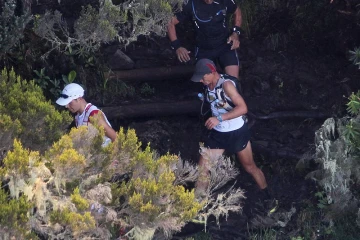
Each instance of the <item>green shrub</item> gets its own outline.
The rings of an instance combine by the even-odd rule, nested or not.
[[[96,9],[90,5],[84,6],[79,17],[75,22],[73,27],[66,24],[62,19],[62,15],[58,10],[53,13],[48,11],[43,15],[37,17],[34,30],[36,34],[50,42],[53,47],[50,51],[56,49],[60,51],[65,51],[71,49],[76,55],[85,56],[92,52],[97,51],[102,43],[107,43],[116,40],[125,45],[131,42],[136,41],[138,36],[142,35],[147,36],[153,33],[160,35],[166,35],[166,26],[169,20],[173,15],[172,9],[177,10],[184,0],[142,0],[135,3],[123,2],[115,6],[111,0],[100,0],[100,7]]]
[[[0,189],[0,232],[4,233],[5,232],[9,234],[9,236],[15,236],[20,238],[18,239],[23,239],[22,236],[25,236],[29,228],[28,221],[29,221],[28,212],[32,207],[31,202],[27,201],[26,197],[23,196],[16,200],[17,199],[10,198],[6,192],[1,188]]]
[[[0,58],[1,54],[8,53],[19,41],[23,36],[23,32],[27,23],[31,20],[32,17],[28,11],[25,11],[23,15],[17,16],[15,12],[17,0],[8,0],[4,2],[4,6],[0,6],[2,10],[0,17]]]
[[[360,70],[360,47],[356,47],[355,49],[351,51],[350,49],[349,53],[350,55],[349,60],[353,62],[352,63],[355,65],[358,65]]]
[[[100,239],[111,239],[111,225],[118,224],[129,229],[128,235],[135,239],[151,239],[157,230],[167,237],[180,230],[185,223],[199,216],[201,220],[207,219],[209,215],[215,215],[217,220],[222,216],[227,216],[229,211],[240,211],[239,200],[243,195],[241,190],[229,191],[225,194],[219,194],[216,200],[209,196],[207,205],[195,199],[194,191],[183,187],[189,182],[196,180],[197,176],[196,167],[181,160],[179,156],[168,154],[160,156],[148,146],[143,151],[134,130],[125,131],[122,127],[117,134],[117,140],[105,148],[101,147],[104,134],[104,129],[96,124],[96,117],[91,125],[72,129],[69,134],[64,134],[63,127],[72,119],[68,113],[59,113],[43,95],[40,88],[32,81],[28,82],[15,75],[14,71],[3,70],[0,80],[0,116],[1,138],[6,139],[9,149],[0,168],[1,180],[7,182],[9,193],[0,192],[0,205],[5,207],[0,210],[0,230],[22,228],[14,236],[20,239],[26,238],[27,233],[35,232],[45,238],[82,239],[92,237]],[[214,164],[210,171],[217,171],[212,182],[212,192],[225,184],[236,172],[229,160],[223,161],[225,165]],[[132,177],[126,182],[109,183],[112,176],[127,174]],[[47,151],[34,151],[26,146]]]
[[[28,230],[33,230],[45,237],[58,237],[62,236],[66,239],[83,239],[91,236],[100,239],[110,239],[112,230],[111,225],[118,224],[129,229],[128,235],[136,239],[152,239],[156,230],[169,237],[175,232],[180,231],[186,222],[193,220],[201,213],[202,219],[213,213],[217,218],[231,211],[237,211],[241,208],[238,203],[238,195],[234,194],[229,196],[222,195],[213,203],[208,203],[212,210],[207,214],[204,202],[200,202],[195,199],[194,191],[186,189],[183,184],[196,179],[196,168],[188,163],[182,161],[179,156],[168,154],[160,156],[148,146],[143,151],[134,130],[125,131],[121,127],[116,141],[105,148],[101,148],[101,144],[104,133],[103,129],[97,126],[90,125],[86,127],[74,128],[55,143],[43,155],[39,153],[24,148],[18,140],[14,141],[13,150],[9,151],[4,160],[4,165],[0,170],[0,176],[8,181],[9,189],[9,196],[14,197],[14,202],[26,200],[29,205],[22,204],[19,208],[26,218],[21,218]],[[107,182],[115,175],[121,175],[126,173],[132,176],[127,182]],[[7,224],[16,224],[17,219],[8,216],[12,212],[6,211],[1,215],[2,219],[8,219]],[[227,183],[221,178],[222,183],[214,182],[216,186]],[[0,221],[0,229],[6,227]],[[227,167],[224,174],[229,175]],[[37,229],[30,228],[30,223]],[[67,189],[70,184],[73,190]],[[59,233],[59,228],[65,230]],[[5,203],[10,204],[4,197]]]
[[[360,156],[360,90],[356,93],[352,93],[347,104],[348,116],[338,119],[331,118],[326,120],[322,126],[315,132],[315,140],[316,150],[315,159],[320,165],[320,169],[308,174],[308,177],[317,180],[320,185],[324,190],[316,194],[319,199],[319,207],[323,209],[328,219],[337,224],[339,228],[331,226],[332,230],[332,234],[338,234],[344,226],[349,227],[345,232],[350,230],[356,232],[360,224],[359,193],[355,188],[360,182],[360,162],[358,161]],[[344,225],[343,219],[350,215],[354,215],[354,213],[358,213],[357,219],[354,218],[352,222]],[[356,66],[359,60],[357,56],[358,49],[352,52],[351,60]]]
[[[53,105],[48,101],[44,97],[41,89],[31,81],[22,80],[21,77],[17,76],[13,70],[9,71],[4,69],[0,76],[0,128],[1,130],[0,137],[3,141],[0,142],[0,148],[6,148],[12,144],[14,138],[19,138],[24,145],[28,147],[30,146],[34,149],[45,149],[62,135],[65,131],[66,126],[73,120],[67,112],[58,112]]]

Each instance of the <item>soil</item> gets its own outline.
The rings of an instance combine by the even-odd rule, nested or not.
[[[354,21],[349,25],[350,20],[346,18],[326,34],[319,32],[322,42],[317,42],[317,48],[312,48],[294,41],[285,48],[271,49],[268,42],[261,40],[257,41],[241,38],[241,47],[238,51],[241,63],[240,78],[244,98],[248,106],[249,112],[248,117],[252,135],[251,140],[255,162],[263,170],[272,194],[279,201],[278,218],[263,219],[261,224],[253,224],[255,205],[259,196],[259,191],[253,179],[239,165],[240,173],[236,179],[219,191],[224,191],[233,184],[245,190],[246,199],[241,203],[244,210],[240,213],[232,213],[226,218],[221,218],[220,226],[216,225],[214,219],[210,218],[206,229],[214,240],[219,239],[231,240],[248,239],[250,231],[267,227],[275,227],[280,235],[277,239],[292,239],[299,231],[299,212],[306,207],[309,202],[316,202],[315,194],[318,190],[315,183],[306,178],[306,174],[318,168],[313,156],[315,150],[314,135],[327,117],[345,116],[347,97],[359,88],[360,71],[347,58],[345,54],[350,47],[345,40],[353,39],[358,45],[358,27]],[[180,115],[168,117],[117,120],[111,121],[116,131],[122,126],[134,128],[140,141],[146,146],[149,142],[151,147],[161,154],[169,153],[178,154],[184,159],[196,164],[199,157],[199,143],[206,132],[203,125],[207,116],[201,116],[199,108],[199,115]],[[122,49],[135,63],[135,67],[140,68],[179,65],[174,53],[170,50],[169,41],[165,38],[142,39]],[[148,83],[155,90],[155,95],[144,100],[194,99],[202,89],[202,85],[193,83],[188,79],[170,79]],[[204,231],[205,225],[189,223],[173,239],[182,239]],[[181,30],[186,33],[182,42],[188,47],[192,46],[193,33],[185,27]],[[54,69],[66,73],[61,64],[68,62],[58,60],[50,61],[58,64]],[[88,100],[100,107],[105,105],[95,97]],[[39,5],[32,11],[41,13],[44,9]],[[296,210],[287,221],[283,218],[294,209]],[[278,226],[278,219],[286,223],[284,227]],[[51,1],[54,9],[58,7],[57,1]],[[326,35],[336,38],[325,41]],[[71,5],[74,1],[60,1]],[[71,13],[80,9],[69,8]],[[337,44],[338,49],[328,49]],[[313,239],[325,239],[321,235]],[[195,64],[193,60],[186,64]],[[337,32],[341,28],[341,35]],[[264,33],[268,37],[269,31]],[[141,88],[140,84],[134,87]],[[30,72],[24,70],[19,72]]]
[[[232,184],[245,190],[247,198],[243,201],[243,211],[239,213],[231,213],[227,218],[223,218],[218,227],[214,219],[210,219],[206,229],[213,239],[249,239],[249,229],[260,229],[266,227],[274,227],[279,229],[280,235],[277,239],[290,239],[299,230],[298,221],[298,213],[312,202],[316,203],[315,193],[318,191],[315,183],[311,180],[305,178],[306,174],[316,169],[317,165],[312,156],[315,152],[314,139],[314,133],[322,124],[327,117],[334,117],[346,115],[347,96],[357,89],[357,82],[360,76],[360,72],[344,56],[326,55],[319,54],[309,50],[294,48],[281,51],[271,51],[264,44],[249,41],[244,38],[239,54],[241,62],[240,76],[243,92],[243,96],[247,103],[249,111],[248,117],[252,135],[251,140],[256,164],[263,170],[273,195],[279,202],[278,217],[262,220],[261,223],[253,224],[255,204],[259,196],[259,191],[253,179],[238,165],[240,173],[235,180],[224,187],[223,192]],[[200,109],[198,116],[186,115],[146,119],[135,119],[118,122],[119,125],[135,129],[140,140],[145,147],[148,143],[161,154],[168,152],[179,155],[185,160],[196,163],[199,157],[199,143],[206,131],[203,125],[206,116],[201,116]],[[197,93],[203,90],[201,84],[191,83],[188,78],[177,81],[162,81],[150,83],[156,92],[156,99],[196,98]],[[204,231],[204,225],[189,223],[173,239],[182,239]],[[283,227],[279,226],[277,221],[295,209],[294,213]],[[317,113],[314,115],[299,115],[299,112]],[[276,117],[267,119],[263,116],[274,116]],[[320,235],[317,239],[322,239]]]

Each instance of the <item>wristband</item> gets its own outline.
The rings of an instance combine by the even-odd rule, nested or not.
[[[181,44],[179,40],[177,39],[171,42],[171,48],[176,51],[177,49],[181,47]]]
[[[220,122],[224,121],[223,120],[221,115],[219,115],[216,117],[219,121]]]
[[[235,25],[232,29],[232,33],[236,33],[239,37],[240,33],[240,29],[241,31],[240,27],[236,26]]]

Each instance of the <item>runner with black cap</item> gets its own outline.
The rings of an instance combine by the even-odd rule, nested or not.
[[[208,59],[201,59],[197,62],[195,72],[191,79],[193,82],[200,82],[206,87],[206,93],[203,99],[211,104],[211,108],[212,116],[207,119],[204,126],[211,131],[205,136],[204,145],[210,151],[208,155],[220,157],[225,151],[229,154],[235,153],[239,161],[243,167],[254,179],[260,189],[262,194],[266,200],[272,200],[269,193],[266,180],[262,170],[257,167],[254,161],[250,140],[250,133],[247,125],[242,116],[247,113],[248,109],[244,100],[238,92],[235,82],[224,75],[218,73],[215,66],[214,62]],[[198,197],[206,194],[209,183],[208,181],[210,173],[206,167],[208,160],[201,155],[199,162],[199,178],[196,184],[196,188],[195,192]],[[222,102],[218,101],[221,94]]]

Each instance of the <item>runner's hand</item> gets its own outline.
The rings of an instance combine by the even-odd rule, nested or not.
[[[190,56],[189,55],[190,51],[189,51],[185,48],[183,47],[181,47],[176,50],[176,54],[180,62],[186,62],[190,60]]]
[[[220,123],[220,121],[215,117],[210,117],[205,123],[206,128],[210,130],[212,129]]]
[[[240,42],[239,37],[236,33],[232,33],[229,37],[227,43],[230,44],[232,43],[231,50],[234,50],[239,48],[240,46]]]

